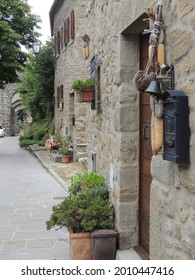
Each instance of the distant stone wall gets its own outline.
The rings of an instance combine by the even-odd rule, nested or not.
[[[17,116],[16,116],[13,108],[12,107],[11,99],[12,99],[13,94],[17,91],[18,85],[19,84],[7,84],[5,88],[6,89],[0,90],[0,124],[5,128],[5,132],[7,136],[14,135],[17,131]]]

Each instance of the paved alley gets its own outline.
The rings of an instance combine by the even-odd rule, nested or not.
[[[27,151],[20,148],[18,144],[18,137],[6,137],[0,139],[0,260],[32,260],[39,259],[52,260],[69,259],[69,251],[68,234],[66,230],[54,231],[47,231],[45,222],[50,217],[52,206],[60,202],[66,196],[66,191],[60,183],[54,179],[41,164],[36,157],[34,157]]]

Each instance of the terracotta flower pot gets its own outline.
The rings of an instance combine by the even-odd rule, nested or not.
[[[70,163],[71,161],[71,156],[69,155],[64,155],[66,156],[62,156],[61,161],[63,163]]]
[[[69,231],[70,250],[70,255],[72,260],[91,260],[93,259],[92,242],[91,238],[91,234],[90,232],[78,233],[74,233]]]
[[[94,93],[95,91],[93,87],[86,87],[84,88],[78,92],[78,98],[79,102],[92,102],[94,98]]]

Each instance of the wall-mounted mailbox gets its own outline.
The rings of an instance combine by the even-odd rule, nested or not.
[[[189,115],[188,98],[184,92],[179,90],[168,90],[163,93],[164,99],[164,112],[163,116],[164,120],[164,148],[163,159],[179,164],[185,163],[189,163],[189,139],[190,135],[189,124]]]

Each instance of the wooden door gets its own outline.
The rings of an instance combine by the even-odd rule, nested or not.
[[[151,118],[150,99],[150,95],[146,93],[140,93],[140,161],[139,184],[139,245],[137,249],[138,253],[145,259],[149,259],[149,231],[150,209],[150,187],[152,179],[150,169],[152,154],[150,136],[150,124]],[[149,35],[141,35],[140,40],[140,69],[144,70],[147,63],[148,57]]]

